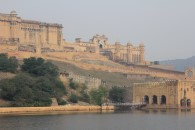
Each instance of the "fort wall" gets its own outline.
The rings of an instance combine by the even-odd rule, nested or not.
[[[102,83],[101,79],[95,78],[96,77],[87,76],[83,76],[76,74],[75,74],[71,72],[67,73],[67,72],[65,73],[61,73],[62,78],[63,77],[68,77],[66,78],[71,79],[76,82],[85,84],[87,86],[88,90],[99,88],[99,87]]]
[[[62,112],[87,112],[104,111],[114,111],[114,106],[101,106],[103,107],[99,106],[70,106],[66,105],[68,106],[60,106],[44,107],[14,107],[4,108],[0,108],[0,114],[11,114],[24,113],[28,113],[45,112],[53,112],[57,111]]]

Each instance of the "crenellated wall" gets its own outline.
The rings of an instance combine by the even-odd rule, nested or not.
[[[99,87],[102,83],[101,79],[95,78],[96,77],[87,76],[83,76],[76,74],[72,72],[67,73],[66,71],[65,73],[61,73],[61,76],[64,76],[68,78],[69,79],[71,79],[76,82],[85,84],[88,88],[88,90],[94,89],[95,88],[99,88]]]

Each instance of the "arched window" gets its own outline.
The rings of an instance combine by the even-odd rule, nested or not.
[[[149,104],[149,98],[146,94],[144,97],[144,103]]]
[[[183,99],[181,99],[180,102],[181,107],[185,107],[185,100]]]
[[[191,107],[191,100],[189,98],[187,101],[187,107]]]
[[[153,104],[157,104],[158,103],[157,100],[157,96],[155,94],[153,97]]]
[[[99,47],[102,48],[103,48],[103,45],[101,43]]]
[[[166,96],[162,95],[161,98],[161,104],[166,104]]]

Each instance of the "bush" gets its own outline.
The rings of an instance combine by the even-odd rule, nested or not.
[[[90,98],[88,94],[86,92],[82,92],[79,94],[81,94],[79,98],[79,100],[85,102],[89,103],[90,102]]]
[[[59,98],[65,94],[66,93],[66,89],[65,88],[59,79],[55,78],[50,79],[49,77],[38,77],[40,78],[31,77],[30,75],[26,74],[20,74],[11,79],[5,79],[0,81],[0,92],[1,98],[5,100],[11,101],[14,103],[11,105],[16,106],[50,106],[52,102],[51,103],[51,98],[54,97],[59,97]]]
[[[5,72],[9,72],[14,73],[17,71],[18,63],[18,59],[17,61],[16,57],[12,57],[8,58],[8,55],[4,53],[1,53],[0,56],[0,71]]]
[[[68,103],[66,101],[61,98],[57,98],[58,105],[66,105]]]
[[[40,58],[30,57],[32,58],[24,59],[24,63],[21,67],[22,71],[23,71],[36,76],[44,76],[48,75],[51,76],[56,77],[60,74],[59,73],[58,71],[59,71],[57,66],[56,66],[50,62],[45,62],[45,60],[41,58]]]
[[[115,102],[124,102],[124,95],[125,89],[124,88],[116,87],[116,86],[112,88],[109,92],[109,99]]]
[[[69,82],[69,87],[72,89],[76,90],[79,86],[80,85],[72,80],[74,79],[70,79]]]
[[[100,86],[98,89],[94,89],[90,91],[90,102],[94,104],[99,105],[99,106],[103,104],[101,103],[104,103],[106,99],[108,94],[108,90],[104,87]]]
[[[73,103],[78,103],[78,96],[75,94],[71,93],[70,98],[69,96],[69,101]]]

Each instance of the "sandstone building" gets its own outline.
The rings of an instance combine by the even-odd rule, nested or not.
[[[182,108],[188,109],[195,108],[195,86],[194,73],[194,69],[192,68],[188,68],[186,71],[186,78],[182,80],[172,80],[160,82],[153,82],[139,83],[135,83],[133,87],[133,93],[132,91],[133,98],[133,102],[142,102],[146,103],[148,108],[179,108],[184,109]]]
[[[4,14],[0,13],[0,44],[4,44],[15,45],[17,46],[19,51],[25,51],[38,52],[49,51],[53,49],[58,50],[60,50],[60,48],[63,42],[62,38],[63,38],[62,32],[62,28],[63,28],[61,24],[50,23],[46,23],[37,21],[29,20],[25,20],[17,16],[17,12],[13,11],[9,14]]]
[[[9,46],[8,48],[13,50],[22,51],[27,51],[35,53],[39,53],[59,51],[80,51],[85,52],[98,53],[107,56],[111,60],[127,64],[146,65],[150,62],[145,62],[145,48],[143,43],[139,44],[139,46],[133,46],[130,42],[124,45],[117,42],[114,44],[110,44],[107,37],[104,35],[96,35],[91,39],[87,42],[83,42],[80,38],[76,38],[74,42],[67,42],[63,40],[62,28],[63,28],[61,24],[51,23],[47,23],[31,20],[27,20],[23,19],[17,15],[16,11],[13,11],[9,14],[4,14],[0,13],[0,45],[4,45],[1,47]]]
[[[119,42],[114,43],[116,44],[111,44],[108,42],[108,38],[104,35],[94,35],[93,38],[88,41],[90,42],[82,42],[80,38],[76,38],[75,41],[75,43],[72,43],[66,42],[65,47],[64,46],[65,51],[84,51],[88,52],[99,53],[106,56],[111,60],[112,60],[123,63],[141,65],[147,65],[150,63],[145,61],[145,49],[144,44],[141,43],[139,46],[133,46],[132,43],[128,43],[125,45],[124,45]]]

